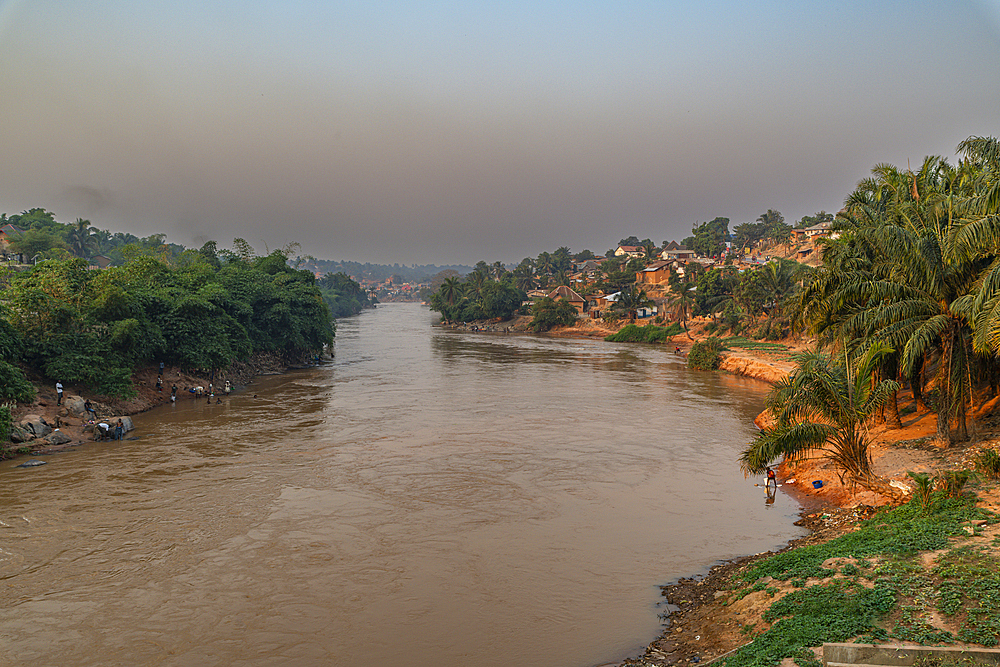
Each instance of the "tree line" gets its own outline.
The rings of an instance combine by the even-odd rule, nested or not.
[[[914,170],[879,163],[848,197],[834,224],[840,237],[826,242],[822,265],[802,288],[792,315],[795,327],[818,337],[822,349],[799,358],[796,371],[774,391],[768,401],[778,419],[774,427],[766,430],[742,453],[743,470],[753,473],[780,457],[795,458],[823,447],[850,479],[877,486],[869,464],[867,428],[874,422],[897,428],[900,423],[897,401],[899,388],[908,385],[917,404],[937,414],[936,438],[946,445],[970,438],[969,416],[997,395],[1000,381],[1000,142],[996,138],[972,136],[959,144],[957,165],[939,156],[929,156]]]
[[[99,271],[91,270],[83,258],[45,260],[24,271],[6,273],[0,299],[0,398],[18,401],[30,400],[34,393],[21,368],[48,380],[83,385],[108,396],[132,396],[131,379],[135,368],[159,361],[188,370],[210,373],[258,353],[276,353],[290,363],[311,357],[333,342],[335,326],[323,293],[349,287],[341,277],[334,277],[324,286],[318,285],[313,273],[288,266],[288,251],[277,250],[259,257],[247,243],[237,238],[234,250],[218,250],[214,241],[197,250],[186,249],[171,262],[154,252],[135,256],[122,265]]]
[[[166,234],[155,234],[142,238],[126,232],[112,232],[94,227],[89,220],[79,218],[73,223],[61,223],[56,220],[54,214],[42,208],[32,208],[17,215],[0,214],[0,227],[10,224],[24,231],[10,236],[9,245],[14,252],[23,254],[29,262],[48,259],[67,259],[74,257],[89,259],[99,255],[107,256],[114,265],[120,265],[137,255],[154,253],[165,261],[174,261],[185,251],[184,246],[165,242]]]

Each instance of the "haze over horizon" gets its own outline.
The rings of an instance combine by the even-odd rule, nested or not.
[[[659,242],[689,236],[692,225],[724,215],[735,225],[777,208],[789,223],[820,210],[834,212],[877,162],[918,166],[926,154],[953,158],[956,145],[970,135],[1000,135],[1000,0],[816,3],[541,2],[247,3],[0,0],[0,89],[4,93],[0,211],[11,214],[42,206],[67,223],[81,216],[101,228],[144,236],[159,232],[186,246],[243,237],[260,252],[299,241],[303,253],[326,259],[393,264],[475,264],[477,260],[512,262],[563,246],[602,253],[629,234]]]

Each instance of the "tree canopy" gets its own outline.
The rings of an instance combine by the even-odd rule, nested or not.
[[[175,267],[152,255],[140,254],[121,266],[92,272],[83,258],[42,261],[29,270],[13,274],[2,295],[9,308],[2,320],[20,335],[16,345],[8,343],[3,347],[16,350],[17,359],[50,379],[87,386],[100,393],[119,396],[131,394],[131,377],[135,367],[160,361],[192,370],[213,371],[256,353],[271,352],[293,361],[316,353],[333,341],[334,329],[329,310],[311,272],[290,269],[281,250],[262,257],[233,258],[217,264],[205,252],[188,250]]]

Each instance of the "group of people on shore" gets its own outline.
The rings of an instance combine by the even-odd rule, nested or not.
[[[122,440],[125,432],[123,420],[120,417],[113,428],[106,422],[100,422],[95,424],[94,429],[95,440],[101,440],[110,438],[114,440]]]
[[[200,398],[207,395],[207,402],[211,403],[212,398],[215,398],[214,385],[210,382],[207,390],[202,386],[191,387],[186,390],[196,398]],[[230,381],[226,379],[223,390],[227,398],[232,390],[232,385]],[[173,385],[171,400],[174,401],[176,396],[176,385]],[[221,397],[216,401],[221,403]]]

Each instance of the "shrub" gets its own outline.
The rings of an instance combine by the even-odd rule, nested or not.
[[[987,476],[993,478],[1000,478],[1000,455],[994,450],[987,449],[977,453],[974,458],[974,462],[978,471]]]
[[[0,447],[9,440],[12,424],[12,417],[11,410],[9,405],[0,405]]]
[[[929,506],[931,499],[933,489],[934,481],[928,474],[909,471],[906,474],[913,480],[916,487],[914,494],[914,498],[920,502],[921,506],[925,508]]]
[[[12,364],[5,361],[0,360],[0,399],[11,400],[18,402],[31,402],[35,397],[35,392],[34,388],[28,381],[21,370]]]
[[[578,317],[578,313],[575,307],[567,301],[562,299],[556,300],[548,297],[544,297],[532,305],[533,318],[530,325],[534,333],[547,331],[556,325],[569,325],[574,323]]]
[[[663,343],[672,336],[682,332],[682,327],[677,323],[673,323],[668,327],[662,327],[651,324],[644,326],[640,326],[633,324],[626,325],[618,332],[605,337],[605,341],[615,342]]]
[[[720,341],[717,337],[712,336],[706,340],[695,343],[688,354],[688,367],[693,369],[704,370],[717,370],[721,362],[721,353],[722,345]]]
[[[948,498],[958,498],[962,495],[964,488],[971,476],[970,470],[961,469],[963,470],[950,470],[939,474],[937,480],[938,486]]]

